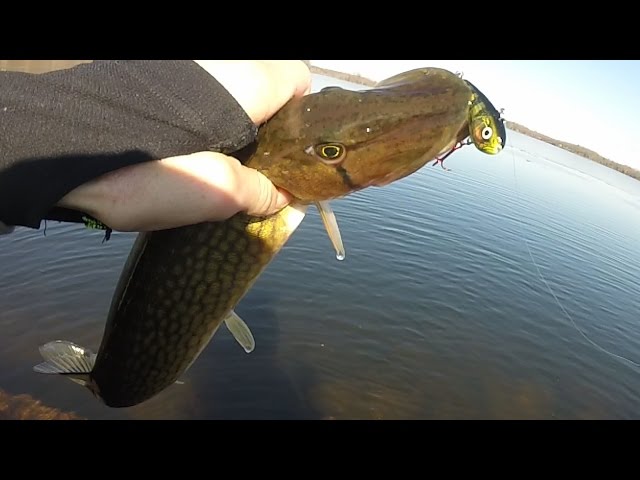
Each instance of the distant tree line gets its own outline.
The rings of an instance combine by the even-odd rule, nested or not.
[[[358,75],[345,73],[329,69],[322,68],[311,65],[309,61],[305,61],[309,67],[311,72],[316,74],[323,75],[354,83],[363,85],[368,86],[374,86],[377,82],[365,77]]]
[[[555,139],[532,130],[524,126],[508,120],[507,125],[510,129],[553,145],[590,160],[601,164],[618,171],[635,179],[640,180],[640,171],[626,165],[620,164],[608,159],[593,151],[584,147]]]

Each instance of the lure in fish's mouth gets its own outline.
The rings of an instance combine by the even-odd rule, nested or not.
[[[437,156],[431,166],[440,165],[443,169],[448,170],[444,165],[444,160],[457,150],[467,145],[474,144],[478,150],[486,154],[495,155],[501,152],[506,144],[506,133],[505,120],[502,115],[503,109],[498,111],[488,99],[477,87],[467,80],[463,80],[471,90],[472,94],[468,107],[468,118],[467,127],[458,133],[457,142],[441,156]]]

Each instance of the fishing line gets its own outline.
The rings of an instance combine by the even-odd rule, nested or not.
[[[602,352],[634,366],[640,368],[640,364],[623,356],[614,353],[607,350],[588,337],[584,331],[579,328],[574,319],[564,307],[545,278],[539,266],[534,258],[528,241],[524,233],[521,220],[518,218],[517,223],[520,230],[521,236],[527,249],[530,258],[537,271],[538,275],[555,301],[558,306],[581,336],[588,342]],[[515,184],[516,196],[519,204],[522,203],[519,195],[519,191],[516,173],[515,155],[512,149],[513,168],[514,180]]]

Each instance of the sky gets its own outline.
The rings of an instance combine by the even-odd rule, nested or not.
[[[377,81],[407,70],[423,67],[437,67],[461,73],[487,96],[497,109],[504,108],[505,118],[557,139],[584,146],[614,161],[640,170],[640,70],[640,60],[550,60],[492,60],[488,61],[472,60],[311,60],[312,65],[364,76]]]

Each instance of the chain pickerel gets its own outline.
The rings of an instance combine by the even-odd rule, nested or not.
[[[207,345],[221,324],[225,323],[246,352],[253,349],[254,341],[249,329],[233,310],[299,225],[309,205],[314,204],[319,208],[339,257],[345,256],[335,218],[327,202],[370,186],[382,186],[411,174],[456,144],[458,132],[468,127],[470,106],[475,94],[467,82],[447,70],[425,68],[397,75],[368,90],[356,91],[333,87],[291,101],[259,129],[253,152],[244,163],[262,172],[275,184],[291,193],[295,200],[277,214],[264,218],[238,214],[227,220],[139,234],[125,265],[114,294],[103,337],[98,354],[67,341],[53,341],[40,348],[45,362],[33,368],[38,372],[62,374],[87,387],[107,405],[113,407],[133,406],[149,399],[177,381]]]

